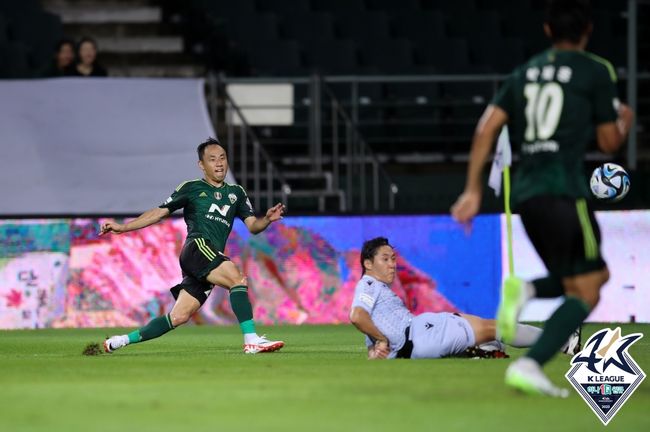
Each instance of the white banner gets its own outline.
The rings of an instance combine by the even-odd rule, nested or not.
[[[207,111],[203,88],[205,83],[199,79],[59,78],[42,80],[3,80],[0,85],[0,215],[54,215],[138,213],[159,205],[181,181],[202,177],[197,165],[196,146],[214,133]]]
[[[610,273],[610,279],[602,288],[600,302],[587,319],[591,322],[650,322],[650,281],[647,276],[650,272],[650,250],[647,246],[650,242],[650,211],[619,211],[595,212],[601,231],[601,253],[608,266]],[[526,280],[530,280],[547,275],[545,267],[529,240],[518,215],[513,215],[513,248],[517,275]],[[537,299],[529,302],[522,312],[521,321],[545,321],[562,302],[562,298],[545,300]],[[505,215],[501,216],[502,235],[502,263],[503,275],[507,274],[507,251],[505,245]]]

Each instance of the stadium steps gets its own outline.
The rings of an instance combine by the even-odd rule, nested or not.
[[[167,77],[193,77],[205,75],[205,67],[197,62],[186,50],[179,23],[174,23],[174,17],[166,17],[162,8],[153,2],[142,0],[129,1],[125,0],[111,0],[102,2],[87,0],[44,0],[43,5],[47,10],[60,16],[64,26],[64,34],[76,40],[84,36],[91,36],[98,42],[98,61],[108,69],[110,76]]]

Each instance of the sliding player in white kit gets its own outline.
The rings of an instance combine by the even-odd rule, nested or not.
[[[363,243],[360,260],[364,274],[356,287],[350,317],[351,322],[365,335],[369,359],[394,358],[438,358],[457,355],[476,345],[489,344],[493,349],[503,350],[503,345],[497,339],[495,321],[467,314],[445,313],[434,313],[428,312],[415,316],[407,309],[403,302],[390,288],[396,274],[396,258],[394,250],[386,238],[379,237]],[[515,337],[510,345],[519,348],[531,346],[542,333],[542,329],[530,325],[518,324]]]

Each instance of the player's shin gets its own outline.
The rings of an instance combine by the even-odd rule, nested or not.
[[[168,332],[174,329],[170,315],[166,315],[155,318],[143,327],[128,334],[129,343],[136,343],[141,342],[159,337]]]
[[[230,288],[230,300],[232,309],[236,316],[245,339],[245,343],[250,343],[256,339],[257,337],[253,315],[252,306],[248,294],[248,288],[244,284]],[[250,341],[246,339],[251,339]]]

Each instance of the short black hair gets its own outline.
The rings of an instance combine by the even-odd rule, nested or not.
[[[217,145],[222,146],[217,138],[209,137],[204,142],[200,143],[198,147],[197,148],[197,152],[199,160],[200,161],[201,161],[204,155],[206,147],[210,145]],[[224,151],[225,153],[225,148]]]
[[[579,43],[583,35],[588,32],[592,21],[592,9],[589,0],[549,0],[547,3],[545,22],[550,28],[552,42],[567,41],[573,43]]]
[[[362,270],[362,274],[365,274],[364,260],[373,260],[374,256],[378,253],[378,249],[384,246],[389,246],[392,248],[387,238],[383,237],[377,237],[363,243],[360,258],[360,262]]]
[[[96,51],[97,49],[97,43],[95,39],[89,36],[83,36],[79,41],[77,45],[77,51],[79,51],[81,47],[84,43],[91,43],[95,49]]]
[[[73,40],[65,38],[63,38],[57,43],[56,50],[57,54],[60,51],[63,46],[68,45],[72,48],[73,52],[75,51],[75,44]]]

